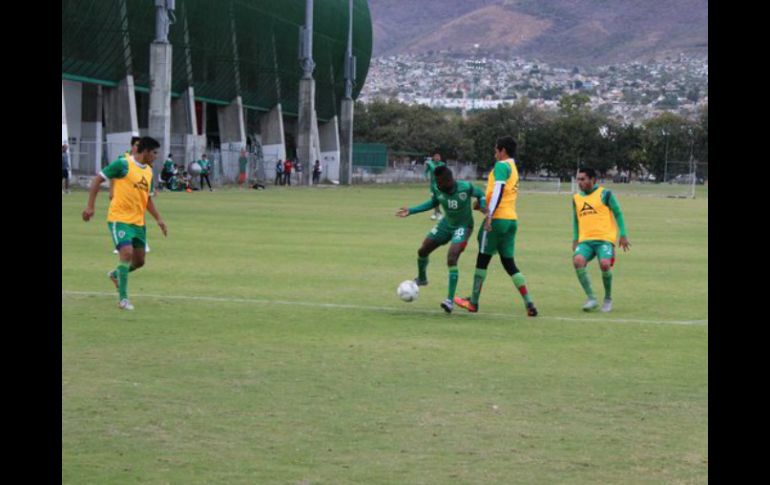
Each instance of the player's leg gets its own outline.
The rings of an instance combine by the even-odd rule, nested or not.
[[[418,286],[425,286],[428,284],[427,275],[427,268],[429,260],[429,256],[432,252],[443,244],[436,240],[429,237],[426,237],[418,251],[418,275],[415,281]]]
[[[477,239],[479,247],[474,275],[472,292],[471,296],[464,298],[455,297],[454,303],[463,308],[471,312],[477,312],[478,310],[480,296],[485,278],[487,274],[487,270],[492,257],[497,251],[496,236],[493,231],[492,233],[485,232],[483,224],[478,232]]]
[[[441,307],[448,313],[452,312],[457,285],[459,279],[458,260],[467,245],[467,242],[473,229],[472,227],[461,227],[454,230],[450,246],[447,255],[447,261],[449,277],[448,284],[448,294],[446,299],[441,303]]]
[[[596,256],[593,247],[586,242],[582,242],[576,248],[573,257],[573,265],[576,271],[577,277],[587,297],[587,299],[583,307],[583,311],[589,311],[595,309],[598,305],[590,280],[587,270],[587,264]]]
[[[428,284],[427,275],[426,271],[429,259],[429,255],[437,248],[449,242],[452,238],[452,231],[447,224],[443,220],[429,231],[424,240],[421,247],[418,251],[418,276],[414,281],[420,286],[424,286]]]
[[[132,272],[144,266],[145,260],[146,249],[148,245],[146,235],[146,226],[134,226],[135,230],[134,237],[132,241],[133,249],[133,254],[129,271]]]
[[[515,241],[518,225],[517,220],[500,220],[498,221],[493,221],[493,231],[499,231],[501,241],[499,247],[500,258],[503,266],[511,278],[515,286],[524,300],[528,316],[536,316],[538,312],[527,289],[526,280],[524,276],[516,265],[514,260],[515,248]],[[496,222],[498,227],[494,227]]]
[[[604,312],[609,312],[612,308],[612,285],[613,275],[612,270],[614,258],[614,248],[612,244],[608,242],[602,244],[597,248],[597,252],[602,275],[603,284],[605,292],[605,296],[602,308],[600,309]]]

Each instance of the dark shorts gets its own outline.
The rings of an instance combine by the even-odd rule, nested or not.
[[[62,169],[62,178],[65,179],[69,179],[69,172],[68,170]]]

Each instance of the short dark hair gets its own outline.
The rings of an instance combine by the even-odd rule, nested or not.
[[[442,165],[437,167],[434,171],[435,178],[436,177],[442,177],[446,175],[448,175],[451,179],[453,176],[453,174],[450,168],[445,165]]]
[[[168,156],[170,158],[172,158],[172,153],[169,153]]]
[[[139,141],[137,149],[138,152],[141,153],[148,150],[153,150],[159,148],[160,146],[159,142],[153,138],[148,136],[149,137],[142,137]]]
[[[505,149],[509,157],[515,157],[516,154],[517,144],[514,138],[510,136],[504,136],[497,139],[496,144],[496,148],[499,150]]]
[[[431,155],[434,155],[439,154],[437,155],[441,156],[441,151],[437,148],[431,151]]]
[[[588,167],[583,167],[578,170],[578,173],[584,173],[590,178],[596,178],[597,176],[595,169]]]
[[[130,146],[132,146],[136,143],[141,140],[141,137],[136,136],[132,136],[130,144]]]

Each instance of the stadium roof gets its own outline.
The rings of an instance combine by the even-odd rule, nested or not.
[[[175,20],[168,37],[173,47],[172,96],[179,96],[189,85],[194,87],[196,99],[216,104],[227,105],[240,94],[247,109],[267,111],[280,102],[284,113],[296,116],[298,109],[298,87],[302,72],[298,61],[299,27],[304,24],[305,0],[176,0]],[[149,52],[155,29],[155,9],[153,0],[62,0],[62,79],[115,86],[128,74],[133,74],[136,91],[149,92]],[[316,108],[319,120],[326,121],[339,112],[340,101],[344,94],[344,60],[347,42],[348,0],[314,0],[314,18],[313,57],[316,66],[313,74],[316,81]],[[352,96],[357,97],[365,81],[372,52],[372,24],[367,0],[354,0],[353,53],[356,57],[356,82]]]

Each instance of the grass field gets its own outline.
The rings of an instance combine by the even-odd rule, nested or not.
[[[393,215],[398,207],[427,199],[426,187],[284,188],[245,192],[161,193],[155,201],[170,229],[166,240],[148,214],[150,247],[146,266],[130,276],[129,289],[135,312],[118,311],[115,290],[104,274],[116,264],[105,222],[107,195],[101,192],[94,220],[85,224],[80,218],[87,194],[78,191],[62,198],[62,483],[427,484],[463,483],[706,483],[708,479],[708,201],[620,196],[633,248],[617,258],[612,314],[580,312],[584,297],[571,266],[571,215],[568,195],[524,194],[519,201],[520,222],[516,258],[542,316],[527,319],[520,299],[497,258],[491,263],[478,314],[445,313],[438,307],[446,292],[447,276],[444,247],[433,254],[428,270],[429,283],[415,303],[403,303],[394,295],[398,282],[416,276],[416,250],[432,224],[427,213],[400,220]],[[460,261],[459,295],[469,293],[477,248],[475,237]],[[590,267],[593,284],[601,297],[601,279],[595,261]]]

